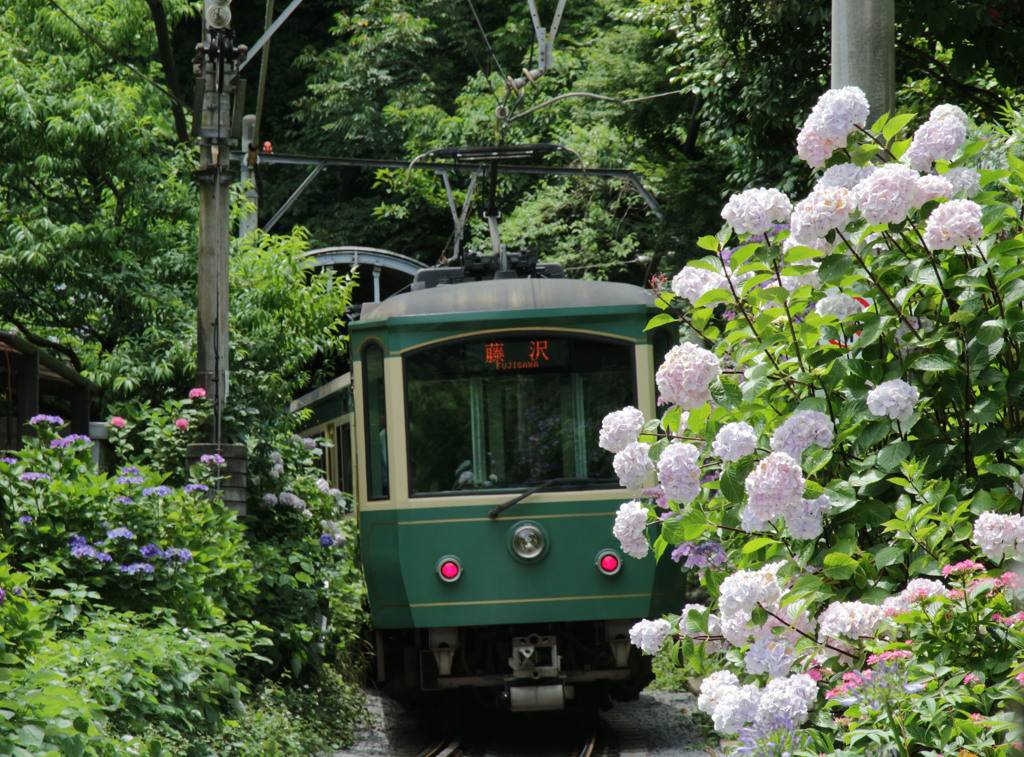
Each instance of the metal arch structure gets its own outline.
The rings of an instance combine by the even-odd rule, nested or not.
[[[402,276],[407,276],[410,282],[419,270],[426,269],[427,265],[409,256],[396,252],[378,248],[359,246],[331,246],[310,251],[303,256],[313,265],[323,267],[346,266],[350,267],[359,265],[372,266],[373,284],[373,302],[381,302],[381,273],[386,269]]]

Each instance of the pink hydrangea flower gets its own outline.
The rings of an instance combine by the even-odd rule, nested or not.
[[[909,212],[917,204],[919,175],[917,171],[896,163],[890,163],[875,170],[870,176],[859,183],[854,190],[857,206],[865,220],[870,224],[899,223],[906,219]]]
[[[711,401],[709,385],[720,374],[720,361],[713,353],[688,342],[684,342],[671,349],[656,374],[655,380],[660,393],[672,403],[686,410],[698,408]]]
[[[968,673],[963,680],[963,685],[969,685],[976,682],[981,682],[981,678],[973,673]]]
[[[981,223],[982,211],[978,204],[970,200],[963,199],[950,201],[941,205],[932,212],[927,221],[923,238],[926,245],[933,250],[948,249],[978,242],[983,234],[983,228]]]
[[[190,390],[188,395],[190,399],[204,398],[206,395],[206,390],[200,387],[197,387]]]
[[[965,560],[958,563],[944,566],[942,570],[943,577],[947,577],[952,574],[958,576],[968,574],[975,571],[985,570],[985,566],[980,563],[970,560]]]
[[[189,421],[184,418],[180,418],[175,421],[175,424],[179,430],[185,430],[189,428]]]
[[[110,419],[109,424],[110,426],[121,429],[125,428],[126,422],[124,418],[119,416],[115,416]]]

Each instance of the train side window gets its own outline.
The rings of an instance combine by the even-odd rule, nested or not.
[[[352,474],[353,454],[351,441],[350,424],[346,422],[336,428],[335,450],[338,456],[338,488],[342,491],[348,493],[354,493],[354,484]]]
[[[367,435],[366,444],[366,455],[368,490],[369,498],[384,498],[389,497],[388,471],[384,366],[384,357],[382,348],[376,344],[370,344],[363,351],[362,359],[364,375],[366,424]]]

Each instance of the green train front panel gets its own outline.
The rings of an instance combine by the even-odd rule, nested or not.
[[[671,562],[656,563],[652,555],[640,560],[622,554],[617,541],[611,534],[616,504],[609,500],[590,500],[520,503],[493,520],[487,516],[492,506],[362,511],[361,522],[365,574],[375,628],[468,626],[651,617],[680,610],[684,601],[685,575]],[[546,552],[530,563],[515,555],[510,545],[512,531],[525,521],[539,526],[546,536]],[[598,557],[606,550],[614,550],[622,565],[615,575],[606,575],[597,568]],[[456,558],[462,569],[460,579],[448,583],[439,576],[438,565],[445,558]]]

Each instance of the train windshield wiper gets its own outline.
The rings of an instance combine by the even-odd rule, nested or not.
[[[587,483],[593,481],[593,479],[584,478],[562,477],[559,477],[546,480],[535,486],[517,495],[511,499],[497,506],[490,511],[489,516],[492,520],[500,514],[533,494],[556,484],[572,484]]]

